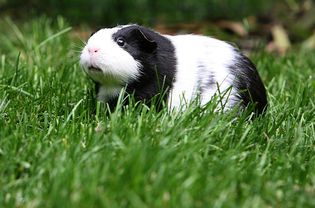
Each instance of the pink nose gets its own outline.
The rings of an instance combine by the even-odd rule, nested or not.
[[[89,48],[88,51],[91,55],[99,52],[100,48],[92,47],[94,48]]]

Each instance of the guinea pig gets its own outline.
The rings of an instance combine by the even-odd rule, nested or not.
[[[198,97],[202,105],[210,102],[215,96],[219,96],[222,100],[224,111],[238,106],[244,108],[254,102],[254,111],[258,114],[263,113],[267,105],[266,90],[254,64],[236,48],[223,41],[205,36],[189,34],[185,35],[164,35],[139,25],[125,25],[112,28],[101,29],[91,35],[81,53],[80,62],[88,76],[96,83],[97,98],[113,106],[117,103],[118,97],[123,87],[128,94],[133,94],[136,101],[148,101],[163,91],[165,102],[170,109],[179,108]]]

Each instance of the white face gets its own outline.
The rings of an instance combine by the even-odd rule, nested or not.
[[[80,58],[80,63],[83,67],[87,74],[95,81],[99,83],[104,86],[111,86],[120,85],[126,83],[130,80],[135,79],[139,76],[141,64],[134,59],[128,52],[123,49],[113,40],[112,35],[117,32],[121,28],[117,28],[103,29],[100,30],[90,37],[86,45],[83,49]]]

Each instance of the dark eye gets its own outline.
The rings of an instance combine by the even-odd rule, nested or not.
[[[124,39],[120,37],[119,39],[118,37],[116,41],[119,46],[123,47],[125,44],[125,40]]]

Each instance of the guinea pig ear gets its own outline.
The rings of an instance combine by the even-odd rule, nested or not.
[[[156,41],[151,38],[147,35],[146,36],[146,32],[138,28],[134,30],[136,38],[140,41],[139,42],[141,49],[145,51],[146,52],[151,53],[155,51],[157,47],[157,45]]]

